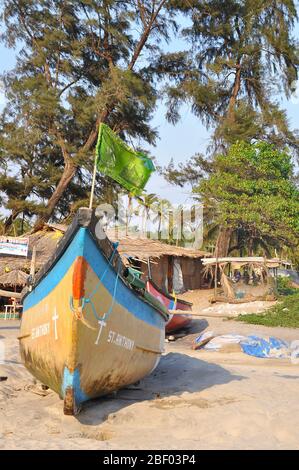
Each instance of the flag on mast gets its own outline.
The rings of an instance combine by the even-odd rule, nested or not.
[[[140,196],[151,175],[151,173],[155,171],[155,167],[151,159],[143,153],[135,151],[132,149],[110,129],[107,125],[102,123],[100,126],[96,150],[96,166],[99,171],[113,179],[135,196]]]

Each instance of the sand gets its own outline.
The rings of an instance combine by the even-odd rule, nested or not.
[[[287,340],[299,339],[299,329],[270,328],[227,321],[219,318],[195,319],[190,334],[174,343],[165,343],[166,350],[157,369],[137,385],[120,391],[115,395],[88,403],[78,417],[63,416],[62,402],[54,392],[42,390],[20,363],[17,338],[18,321],[0,321],[0,343],[5,345],[5,363],[0,365],[0,376],[7,376],[8,380],[0,383],[0,449],[187,449],[299,449],[299,366],[282,359],[257,359],[241,353],[226,353],[190,350],[190,346],[194,337],[201,331],[208,329],[218,333],[259,334],[274,335]]]

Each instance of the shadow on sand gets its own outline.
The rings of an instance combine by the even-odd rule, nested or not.
[[[192,321],[192,322],[188,329],[187,333],[190,334],[200,333],[204,331],[205,329],[209,327],[209,322],[205,319],[194,318]]]
[[[90,425],[98,425],[104,422],[109,415],[137,402],[148,401],[173,396],[179,396],[185,392],[199,392],[219,384],[225,384],[237,380],[243,380],[244,376],[234,375],[224,368],[216,364],[211,363],[179,353],[169,353],[161,358],[160,364],[152,374],[145,378],[137,385],[118,391],[113,398],[109,397],[105,397],[87,402],[84,406],[80,414],[76,417],[81,424]]]

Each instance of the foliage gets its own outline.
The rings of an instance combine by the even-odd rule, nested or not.
[[[290,278],[283,276],[278,276],[277,279],[277,283],[276,285],[277,289],[277,293],[282,296],[292,295],[298,293],[298,289],[293,287],[292,286],[292,281]]]
[[[159,59],[158,69],[169,73],[173,82],[167,87],[168,105],[168,119],[174,123],[180,118],[179,109],[181,104],[189,101],[195,114],[209,127],[214,126],[214,149],[225,149],[238,140],[266,140],[283,148],[287,144],[298,152],[298,134],[290,130],[286,114],[277,103],[277,93],[283,93],[289,98],[297,79],[299,60],[298,45],[292,35],[297,13],[294,0],[267,0],[260,2],[252,0],[229,0],[224,2],[220,0],[188,0],[188,2],[176,2],[187,16],[189,25],[183,31],[184,37],[190,44],[190,50],[180,57],[175,54],[169,54]]]
[[[6,235],[16,237],[20,236],[30,231],[32,227],[31,226],[28,222],[28,221],[22,218],[16,218],[9,228],[9,230],[6,230],[5,225],[5,221],[2,217],[0,220],[0,236],[5,234]]]
[[[251,324],[262,325],[272,327],[280,327],[299,328],[299,292],[294,295],[288,296],[284,298],[284,300],[278,303],[266,312],[262,314],[254,314],[240,315],[236,320]]]
[[[286,152],[279,151],[269,144],[263,142],[254,144],[239,142],[231,147],[227,155],[217,155],[213,162],[213,172],[203,179],[194,190],[205,207],[209,207],[213,214],[214,222],[223,227],[228,227],[239,233],[237,249],[247,247],[248,251],[252,250],[255,243],[268,250],[272,247],[278,248],[282,246],[297,247],[299,238],[299,192],[293,180],[293,169],[290,155]]]
[[[293,0],[238,1],[202,0],[131,0],[126,2],[115,0],[3,0],[2,12],[4,31],[0,39],[9,47],[18,48],[17,63],[14,69],[3,77],[8,103],[0,119],[0,202],[10,213],[5,222],[5,231],[22,214],[27,219],[38,217],[36,226],[49,219],[70,219],[78,207],[88,203],[93,162],[93,151],[100,122],[105,122],[130,143],[133,138],[154,145],[158,133],[151,123],[158,97],[166,95],[168,107],[167,119],[174,123],[180,118],[180,104],[190,102],[193,112],[209,127],[213,127],[214,149],[223,149],[223,155],[209,160],[199,153],[176,169],[172,162],[165,172],[168,181],[181,186],[191,182],[196,197],[204,202],[205,230],[206,239],[216,242],[220,227],[228,228],[227,237],[231,237],[231,249],[251,252],[261,249],[268,253],[274,248],[298,251],[298,192],[294,184],[290,157],[284,146],[298,152],[298,135],[290,129],[286,114],[276,102],[277,93],[290,97],[297,77],[299,57],[297,44],[292,34],[297,15]],[[95,201],[114,202],[119,188],[98,174]],[[167,51],[166,46],[175,35],[187,41],[186,50]],[[159,227],[164,224],[158,210]],[[180,14],[187,17],[179,26]],[[267,142],[276,145],[274,150]]]
[[[136,0],[125,2],[113,0],[83,0],[78,2],[71,0],[5,0],[1,11],[5,26],[2,39],[9,48],[18,46],[17,63],[14,69],[3,77],[6,96],[8,103],[1,118],[0,137],[1,142],[0,183],[1,197],[6,208],[12,211],[7,225],[22,212],[28,216],[39,215],[39,221],[68,216],[78,206],[78,201],[86,203],[89,196],[94,147],[100,122],[105,122],[124,138],[140,138],[151,144],[155,143],[156,133],[150,123],[157,99],[157,92],[150,66],[154,54],[158,54],[160,41],[167,41],[171,30],[176,27],[172,11],[165,9],[166,0],[140,2]],[[96,197],[102,198],[107,187],[106,180],[98,176]]]

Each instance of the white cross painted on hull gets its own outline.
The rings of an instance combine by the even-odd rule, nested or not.
[[[55,340],[59,339],[58,338],[57,327],[57,321],[59,318],[59,314],[58,316],[57,311],[55,307],[55,312],[52,318],[52,319],[54,322],[54,326]]]
[[[102,320],[98,321],[98,322],[100,326],[100,327],[97,339],[96,340],[95,344],[98,345],[99,340],[102,332],[103,327],[107,326],[106,325],[106,322],[103,320]]]

